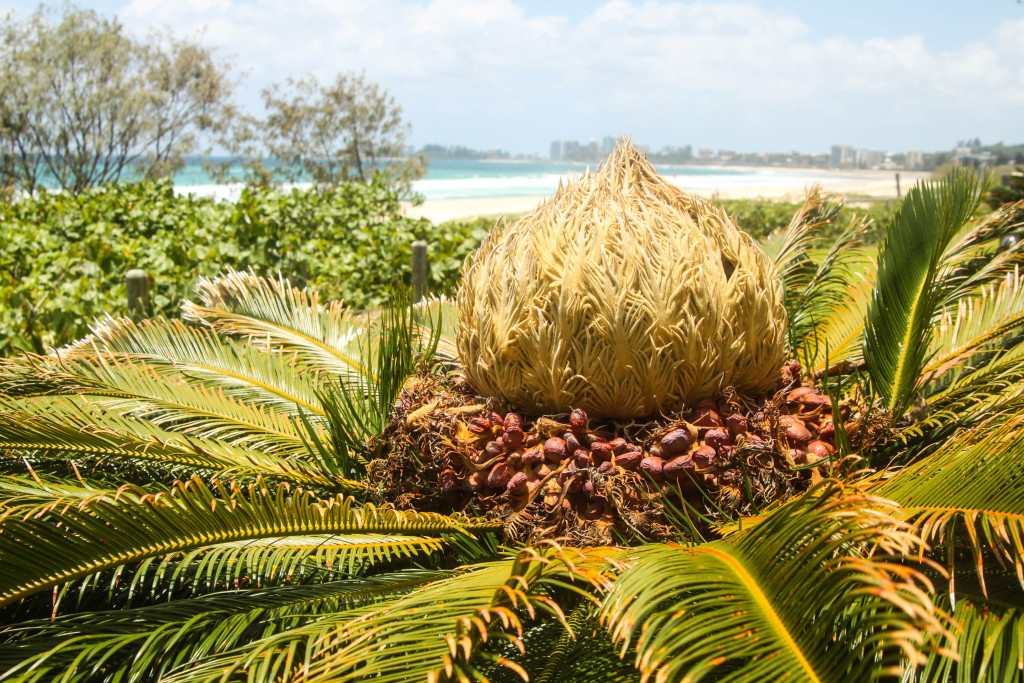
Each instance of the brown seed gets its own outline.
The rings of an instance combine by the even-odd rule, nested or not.
[[[610,461],[613,453],[611,446],[607,443],[600,441],[595,441],[590,446],[590,448],[594,462],[598,463],[602,463]]]
[[[805,427],[794,424],[786,428],[786,435],[787,441],[791,447],[801,449],[805,448],[811,439],[811,434]]]
[[[545,456],[537,446],[524,452],[522,458],[522,463],[527,466],[532,466],[540,464],[544,462]]]
[[[574,461],[577,467],[581,469],[590,467],[594,464],[591,456],[589,452],[583,449],[577,449],[574,453]]]
[[[785,415],[780,417],[779,424],[787,428],[795,425],[802,427],[806,427],[806,423],[801,419],[795,416],[789,415]]]
[[[491,432],[491,425],[487,419],[476,417],[478,418],[473,418],[469,421],[468,426],[469,431],[478,434],[483,434]]]
[[[586,412],[581,409],[574,409],[570,415],[570,427],[574,430],[586,430],[588,423],[588,417]]]
[[[466,493],[475,494],[480,492],[486,484],[486,474],[482,472],[475,472],[462,481],[462,488]]]
[[[543,451],[546,458],[552,462],[560,462],[566,458],[567,453],[566,442],[562,439],[558,437],[551,437],[544,442]]]
[[[487,456],[494,457],[504,454],[506,451],[505,446],[499,441],[488,441],[484,450]]]
[[[787,400],[793,402],[797,402],[806,395],[811,394],[815,391],[812,387],[801,386],[794,389],[787,394]]]
[[[688,454],[679,456],[665,463],[663,469],[663,473],[666,479],[677,479],[686,477],[687,473],[691,473],[695,471],[696,466],[692,457]]]
[[[619,437],[608,442],[609,446],[611,447],[613,452],[617,455],[621,454],[627,451],[629,444],[623,438]]]
[[[651,477],[656,481],[662,481],[664,478],[663,470],[665,462],[662,458],[654,456],[649,456],[642,459],[640,463],[640,467],[641,471]]]
[[[664,454],[663,449],[660,444],[654,444],[649,450],[649,455],[656,457],[663,457]]]
[[[507,488],[508,492],[514,495],[522,495],[526,493],[528,489],[528,481],[527,476],[521,472],[512,476],[507,483]]]
[[[551,473],[551,469],[548,464],[544,463],[539,466],[536,471],[536,476],[541,478],[545,477]]]
[[[716,457],[716,453],[714,449],[706,445],[698,448],[691,454],[693,461],[698,468],[705,469],[714,464]]]
[[[599,519],[604,513],[605,506],[603,501],[599,499],[591,501],[585,510],[582,516],[586,519],[591,520]]]
[[[577,450],[584,448],[577,436],[571,432],[564,433],[564,439],[566,446],[566,448],[569,453],[573,453]]]
[[[503,423],[506,430],[518,430],[522,431],[522,420],[521,416],[514,412],[506,413]]]
[[[793,378],[797,378],[801,377],[802,371],[802,367],[799,361],[793,360],[787,363],[784,368]]]
[[[801,449],[790,448],[789,453],[790,457],[796,465],[802,465],[807,463],[807,452]]]
[[[510,451],[519,447],[523,442],[525,438],[524,432],[520,429],[509,429],[502,435],[502,439]]]
[[[558,475],[558,482],[563,484],[571,478],[578,470],[574,462],[570,462]]]
[[[495,412],[490,412],[487,417],[492,427],[504,427],[504,420],[499,414]]]
[[[690,422],[700,428],[713,428],[722,426],[722,422],[720,417],[716,411],[709,409],[698,409],[693,412]]]
[[[731,445],[733,441],[731,433],[724,429],[711,429],[706,433],[704,438],[705,444],[717,450],[725,447]]]
[[[676,429],[668,433],[662,438],[660,443],[662,451],[665,457],[673,457],[679,455],[688,451],[692,444],[692,440],[690,432],[684,429]]]
[[[440,473],[440,487],[443,494],[449,497],[458,493],[459,489],[459,483],[454,471],[450,469],[446,469]]]
[[[748,426],[746,418],[742,415],[738,413],[733,413],[726,418],[726,425],[730,431],[735,435],[746,434],[748,431]]]
[[[607,476],[611,475],[615,472],[615,468],[610,461],[605,461],[600,464],[597,470],[601,474]]]
[[[528,432],[526,436],[524,443],[524,447],[530,447],[538,445],[541,443],[541,439],[539,435],[533,432]]]
[[[634,471],[638,468],[643,457],[641,453],[637,452],[627,452],[623,454],[615,457],[615,464],[625,470],[630,471]]]
[[[832,441],[835,436],[835,424],[831,421],[822,422],[818,432],[819,439]]]
[[[487,485],[493,489],[502,489],[506,487],[512,475],[505,463],[497,463],[490,471],[487,478]]]
[[[704,409],[709,410],[717,411],[718,408],[716,399],[708,398],[699,400],[695,405],[694,408],[698,410]]]
[[[822,459],[831,457],[836,452],[833,446],[821,440],[814,440],[809,443],[806,450]]]

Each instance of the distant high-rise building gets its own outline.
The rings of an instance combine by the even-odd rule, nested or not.
[[[906,159],[905,164],[907,169],[917,169],[922,168],[924,163],[922,150],[908,150],[906,154]]]
[[[596,138],[591,138],[588,143],[586,149],[586,156],[588,161],[595,161],[600,159],[600,147]]]
[[[560,160],[562,157],[562,143],[559,139],[551,142],[550,151],[550,159],[554,161]]]
[[[605,136],[602,141],[601,150],[602,156],[608,156],[614,152],[615,146],[615,138],[612,136]]]
[[[858,149],[855,155],[856,167],[862,169],[870,169],[882,164],[884,156],[881,151],[874,150]]]
[[[579,142],[575,140],[566,140],[562,142],[562,153],[561,160],[576,161],[580,160],[581,154],[581,148]]]
[[[832,145],[829,163],[830,167],[851,167],[854,163],[854,151],[851,146],[841,145]]]

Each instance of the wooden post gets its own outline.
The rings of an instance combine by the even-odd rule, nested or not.
[[[427,242],[420,240],[412,242],[412,289],[413,303],[417,303],[427,296],[428,265],[427,250]]]
[[[131,269],[125,275],[127,290],[128,310],[129,316],[136,320],[152,316],[152,304],[150,296],[150,289],[149,278],[146,272],[140,269]]]
[[[901,196],[900,173],[896,172],[895,175],[897,196],[898,200]]]

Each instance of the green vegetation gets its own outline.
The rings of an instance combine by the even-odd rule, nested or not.
[[[326,303],[277,279],[236,272],[201,282],[179,321],[114,322],[56,357],[28,356],[0,361],[0,622],[0,678],[22,681],[464,681],[867,681],[930,683],[1020,681],[1024,615],[1024,292],[1019,285],[1020,248],[992,254],[992,247],[1024,223],[1024,205],[1015,204],[982,218],[972,218],[983,191],[977,180],[962,171],[944,181],[916,187],[889,225],[876,264],[860,278],[848,277],[865,229],[851,222],[837,241],[828,234],[839,208],[833,197],[813,195],[786,226],[776,258],[793,333],[786,351],[803,365],[785,364],[783,389],[757,421],[774,437],[718,453],[748,468],[764,458],[793,483],[813,470],[825,479],[771,505],[726,506],[743,492],[718,483],[703,500],[653,486],[643,504],[655,507],[665,535],[628,544],[621,532],[643,522],[621,501],[598,521],[572,517],[560,541],[535,543],[517,534],[548,503],[479,487],[446,487],[445,473],[474,471],[466,449],[487,415],[451,368],[455,344],[416,327],[426,317],[399,303],[374,316]],[[821,415],[830,406],[838,453],[797,466],[783,417]],[[657,418],[652,425],[625,424],[631,439],[647,427],[656,436],[694,424]],[[612,527],[607,544],[574,548],[574,533]],[[622,472],[588,473],[592,496]],[[505,416],[503,436],[524,438],[525,421]],[[712,403],[723,412],[744,398],[728,393]],[[451,319],[451,306],[437,301],[426,309]],[[474,515],[497,499],[486,519]],[[384,426],[384,406],[396,410]]]
[[[769,235],[786,227],[801,205],[793,203],[746,199],[716,201],[730,214],[735,217],[739,226],[757,240],[765,240]],[[833,238],[838,238],[855,215],[870,220],[871,224],[863,239],[868,243],[877,243],[883,236],[885,227],[898,206],[898,202],[876,202],[865,208],[843,205],[827,225],[822,226],[823,235]]]
[[[105,19],[94,12],[65,6],[60,15],[42,7],[21,24],[8,18],[0,32],[0,182],[29,192],[40,186],[63,188],[74,193],[121,178],[126,172],[149,178],[168,176],[183,166],[183,156],[198,150],[198,137],[224,127],[234,87],[227,64],[197,43],[156,34],[144,42],[133,40],[116,20]]]
[[[116,317],[126,314],[125,272],[141,267],[153,277],[153,302],[156,315],[176,316],[181,303],[201,276],[211,276],[223,268],[252,269],[259,274],[281,275],[300,287],[310,286],[330,300],[342,300],[357,310],[381,305],[387,298],[393,278],[409,283],[412,240],[427,239],[431,248],[431,293],[453,293],[464,258],[486,234],[486,223],[432,225],[427,221],[401,217],[397,195],[379,182],[342,184],[335,187],[285,193],[266,189],[246,189],[236,204],[174,195],[169,180],[95,188],[79,193],[45,193],[0,205],[0,357],[21,349],[41,353],[85,335],[94,319],[110,315]]]

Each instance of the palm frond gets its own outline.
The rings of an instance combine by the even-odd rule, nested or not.
[[[945,292],[938,278],[947,248],[978,206],[984,189],[971,172],[958,168],[940,182],[918,184],[910,191],[892,220],[879,253],[877,283],[868,312],[864,336],[864,355],[872,382],[892,413],[900,416],[912,399],[926,362],[932,331],[933,318],[944,299]]]
[[[367,376],[369,372],[364,359],[360,357],[360,337],[365,333],[366,320],[337,302],[321,304],[317,293],[292,287],[283,277],[276,280],[230,270],[226,275],[213,279],[202,278],[197,285],[199,303],[187,302],[183,305],[183,317],[209,326],[220,334],[243,339],[268,353],[285,353],[293,356],[296,362],[313,372],[343,376]]]
[[[1018,277],[1014,275],[1005,279],[995,287],[982,288],[977,297],[960,300],[955,311],[946,311],[934,329],[929,361],[922,370],[926,381],[954,371],[958,377],[966,374],[1002,351],[1008,350],[1008,345],[1003,343],[1006,336],[1024,326],[1024,290]]]
[[[957,538],[968,543],[974,555],[977,574],[982,591],[986,592],[983,559],[989,553],[1000,563],[1012,566],[1024,590],[1024,498],[1019,494],[1024,488],[1024,416],[1017,414],[1002,424],[992,425],[983,424],[948,440],[931,455],[907,467],[875,487],[872,492],[900,504],[901,514],[924,539],[951,546]]]
[[[803,357],[817,341],[817,329],[833,314],[835,309],[847,303],[846,294],[850,272],[865,258],[860,249],[869,222],[855,217],[837,239],[828,238],[823,229],[836,221],[842,206],[842,199],[815,187],[793,218],[786,231],[782,247],[776,258],[784,286],[785,303],[789,319],[788,330],[790,356]],[[824,248],[830,245],[820,262],[816,262],[814,252]]]
[[[1024,680],[1024,611],[1019,607],[996,605],[989,601],[958,600],[954,610],[949,607],[948,600],[939,599],[940,608],[949,610],[955,627],[955,640],[947,638],[939,642],[939,646],[956,651],[960,661],[949,658],[934,658],[911,677],[906,679],[906,683],[1007,683]]]
[[[108,412],[150,422],[165,429],[202,438],[219,439],[228,444],[263,450],[284,457],[306,454],[303,435],[293,415],[279,412],[272,406],[253,404],[228,395],[219,387],[187,382],[182,377],[162,375],[144,361],[100,357],[93,359],[79,359],[65,363],[60,368],[46,367],[28,371],[34,376],[34,392],[18,401],[18,408],[26,412],[45,413],[53,404],[58,406],[70,396]]]
[[[57,520],[36,517],[29,511],[0,519],[0,607],[37,592],[93,573],[144,560],[224,543],[294,536],[368,534],[399,534],[405,536],[437,536],[442,532],[464,532],[496,530],[502,523],[428,513],[403,512],[366,505],[356,509],[353,499],[340,496],[320,501],[303,491],[287,492],[285,487],[250,486],[244,491],[236,487],[228,490],[218,483],[212,491],[198,479],[173,487],[169,493],[151,494],[139,487],[123,486],[113,499],[100,498],[83,507],[65,507]],[[26,566],[22,557],[33,557],[33,562]]]
[[[27,452],[55,455],[64,459],[69,454],[104,457],[130,461],[183,465],[228,474],[270,477],[305,485],[352,493],[366,491],[362,483],[322,471],[317,465],[294,458],[289,459],[248,447],[260,444],[233,445],[223,434],[213,433],[211,438],[189,435],[187,429],[177,432],[167,431],[152,423],[131,416],[123,417],[76,397],[41,397],[27,402],[0,401],[0,457],[19,457]],[[295,436],[299,447],[304,447],[300,437]]]
[[[632,565],[619,575],[605,599],[603,614],[624,654],[632,643],[636,650],[635,663],[646,679],[697,681],[711,676],[716,680],[867,681],[892,673],[906,657],[914,666],[925,660],[918,648],[925,632],[943,632],[943,625],[928,596],[931,586],[924,574],[887,559],[915,554],[919,542],[896,521],[892,503],[828,482],[784,507],[748,531],[735,533],[723,540],[696,546],[656,545],[641,547],[623,560]],[[872,657],[862,656],[869,642]]]
[[[332,614],[394,598],[433,581],[450,577],[450,571],[407,570],[369,577],[305,585],[228,592],[134,609],[80,614],[59,619],[23,623],[0,632],[0,638],[7,643],[0,646],[0,677],[18,676],[21,681],[41,683],[104,680],[144,681],[157,679],[176,667],[186,666],[197,659],[228,651],[247,642],[285,632],[324,614]]]
[[[98,325],[88,337],[60,350],[55,357],[37,358],[35,365],[43,361],[68,371],[75,367],[74,361],[84,358],[86,368],[100,358],[111,358],[135,365],[143,363],[159,375],[179,378],[186,382],[221,389],[226,396],[258,406],[266,405],[286,414],[293,414],[300,409],[307,412],[320,413],[314,392],[322,386],[287,354],[269,353],[218,336],[209,329],[188,325],[179,320],[156,319],[136,323],[129,319],[109,319]],[[39,371],[35,368],[35,372],[21,372],[22,377],[30,378]]]
[[[433,583],[378,608],[323,621],[285,635],[256,643],[172,676],[165,682],[221,680],[243,671],[251,681],[295,676],[307,681],[350,681],[469,680],[479,676],[477,658],[487,655],[481,645],[494,640],[514,640],[523,633],[523,618],[547,613],[562,620],[562,611],[550,596],[551,591],[573,585],[580,592],[592,589],[597,567],[605,566],[600,553],[591,558],[583,552],[548,548],[540,551],[526,550],[512,559],[466,567],[459,575]],[[515,667],[514,663],[499,658],[493,663]]]

